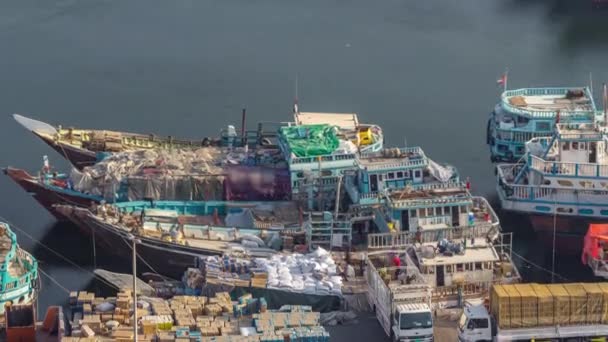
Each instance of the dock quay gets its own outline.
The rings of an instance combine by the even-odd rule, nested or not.
[[[114,286],[115,289],[120,291],[125,290],[133,291],[133,275],[129,274],[125,274],[112,272],[102,269],[95,269],[94,274],[110,284]],[[151,296],[155,294],[154,288],[144,281],[138,278],[136,286],[137,294],[142,295]]]

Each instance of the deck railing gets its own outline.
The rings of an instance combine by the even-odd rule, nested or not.
[[[608,165],[595,164],[591,163],[582,163],[560,162],[547,161],[535,156],[531,156],[531,168],[544,174],[550,176],[557,176],[561,175],[582,177],[603,178],[608,178]]]
[[[557,110],[534,110],[522,108],[514,106],[509,103],[509,98],[516,96],[536,96],[559,95],[565,95],[568,91],[577,88],[527,88],[523,89],[505,91],[502,96],[502,105],[504,109],[512,113],[534,118],[553,118],[557,115]],[[595,105],[592,100],[589,100],[590,109],[586,110],[560,110],[560,116],[576,116],[587,117],[594,114],[596,110]],[[588,91],[585,87],[584,91],[586,96],[589,98]]]
[[[438,229],[424,230],[420,231],[420,240],[417,240],[417,232],[382,233],[368,234],[368,250],[391,249],[398,249],[410,246],[416,242],[426,243],[439,241],[444,238],[449,240],[476,237],[485,237],[493,230],[497,230],[496,225],[489,222],[476,222],[473,226],[459,227],[454,227]]]
[[[554,133],[550,132],[527,132],[496,128],[496,137],[498,140],[510,142],[521,143],[523,144],[534,138],[541,138],[550,136]]]

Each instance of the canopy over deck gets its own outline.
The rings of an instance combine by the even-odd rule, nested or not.
[[[293,114],[296,124],[301,125],[308,125],[327,124],[333,126],[337,126],[341,129],[348,130],[355,130],[359,125],[357,114],[351,113],[323,113],[303,112]]]

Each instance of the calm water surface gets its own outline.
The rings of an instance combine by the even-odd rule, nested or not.
[[[586,85],[592,71],[596,89],[608,78],[608,22],[605,12],[593,12],[584,0],[575,1],[539,0],[430,0],[426,1],[396,0],[371,1],[357,0],[262,0],[256,1],[234,0],[121,1],[99,0],[5,0],[0,2],[0,163],[37,171],[45,153],[58,168],[67,167],[58,155],[20,127],[9,116],[17,112],[50,122],[196,138],[215,134],[227,124],[240,124],[240,108],[247,106],[250,121],[290,120],[296,74],[302,111],[357,112],[362,120],[382,125],[389,145],[421,145],[432,159],[457,165],[462,175],[472,177],[474,193],[494,198],[492,167],[485,141],[485,121],[500,92],[494,81],[507,66],[510,71],[509,86]],[[93,263],[91,241],[75,233],[72,227],[58,224],[24,192],[5,177],[0,177],[0,215],[82,267],[76,268],[20,233],[20,243],[40,259],[42,269],[70,290],[90,286]],[[540,250],[524,219],[503,216],[504,228],[516,232],[516,252],[537,263],[551,269],[551,252]],[[576,258],[559,259],[556,271],[569,279],[590,279]],[[44,276],[41,306],[65,302],[68,296]],[[97,265],[128,272],[130,266],[97,250]],[[547,273],[521,265],[528,280],[547,280]]]

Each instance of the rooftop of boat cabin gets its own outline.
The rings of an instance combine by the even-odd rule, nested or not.
[[[466,187],[466,184],[462,182],[450,182],[444,183],[439,182],[435,183],[425,184],[416,187],[412,186],[401,189],[392,189],[388,192],[388,196],[393,204],[404,205],[409,202],[423,201],[426,202],[441,202],[448,201],[452,199],[457,199],[459,200],[466,199],[470,200],[472,196]]]
[[[556,124],[557,135],[559,140],[564,141],[577,141],[581,140],[586,141],[592,140],[593,141],[598,141],[603,140],[605,133],[605,129],[597,124],[593,122],[580,123],[571,122],[573,123],[560,123]]]
[[[504,109],[512,113],[527,116],[533,118],[554,118],[559,111],[560,115],[593,114],[597,111],[591,92],[588,87],[559,88],[549,87],[547,88],[524,88],[505,91],[501,97],[501,102]]]
[[[424,243],[416,248],[416,255],[421,266],[430,266],[467,263],[482,262],[494,262],[500,260],[500,258],[495,248],[489,243],[485,239],[477,238],[472,245],[470,239],[467,239],[463,254],[447,254],[436,253],[430,258],[425,257],[422,252],[422,247],[430,247],[434,248],[438,245],[435,243]],[[461,240],[457,241],[450,241],[453,242],[464,242]]]
[[[416,146],[417,147],[397,148],[386,148],[378,152],[362,153],[358,161],[359,165],[368,170],[401,169],[415,167],[421,168],[427,166],[428,162],[426,156],[421,148]]]
[[[359,126],[359,121],[356,113],[332,113],[310,112],[299,112],[294,114],[294,120],[296,125],[311,125],[326,124],[339,127],[340,129],[349,130],[356,130]]]

